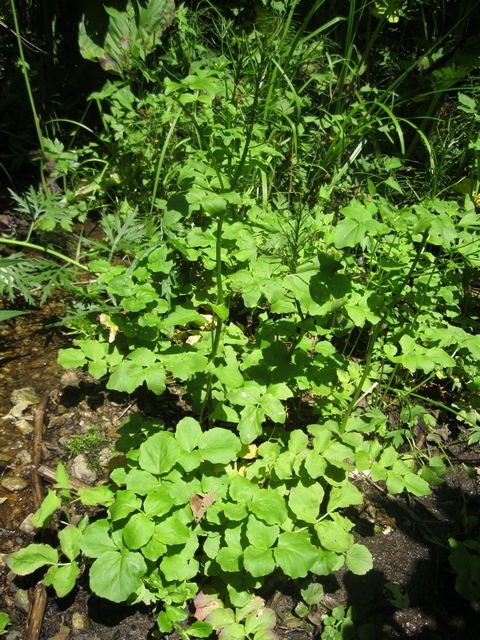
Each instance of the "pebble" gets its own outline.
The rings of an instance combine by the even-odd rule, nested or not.
[[[68,636],[70,634],[70,630],[67,626],[63,625],[62,625],[58,633],[54,636],[49,638],[49,640],[65,640]]]
[[[20,419],[15,421],[15,428],[23,435],[27,435],[31,434],[34,430],[34,428],[33,424],[29,421],[25,419]]]
[[[18,589],[15,593],[14,598],[14,605],[20,610],[28,614],[30,607],[30,599],[27,590],[22,589]]]
[[[12,391],[10,398],[13,405],[23,402],[27,402],[29,405],[34,404],[39,402],[39,399],[34,388],[32,387],[27,387]]]
[[[19,463],[27,465],[32,463],[32,455],[26,450],[21,450],[15,456]]]
[[[23,636],[23,633],[17,630],[12,629],[8,631],[8,632],[4,639],[5,640],[22,640]]]
[[[22,478],[16,477],[6,477],[1,481],[1,485],[6,489],[12,492],[24,490],[28,484],[26,480]]]
[[[77,479],[88,484],[94,483],[97,479],[97,474],[88,467],[88,463],[86,458],[83,454],[79,454],[71,461],[67,465],[67,469],[72,476]]]
[[[88,629],[89,624],[88,622],[88,618],[84,615],[77,612],[75,612],[72,616],[72,628],[75,630],[81,630]]]
[[[31,402],[27,401],[22,401],[18,403],[12,408],[12,409],[10,413],[11,416],[15,418],[21,418],[26,409],[32,404]]]
[[[19,529],[24,533],[28,534],[29,535],[33,535],[36,533],[37,527],[32,523],[32,519],[34,515],[33,512],[26,517],[20,525]]]

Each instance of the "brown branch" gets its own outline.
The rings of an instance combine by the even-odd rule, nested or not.
[[[38,468],[38,475],[49,481],[47,482],[56,483],[56,475],[54,470],[44,465],[40,465]],[[92,489],[91,485],[86,484],[74,478],[70,477],[69,482],[71,486],[73,491],[79,488]]]
[[[36,586],[33,593],[32,603],[29,612],[25,628],[24,637],[23,635],[24,640],[38,640],[40,633],[47,601],[47,595],[45,586],[43,582],[39,582]]]
[[[35,412],[34,429],[33,454],[33,461],[31,477],[32,492],[35,509],[38,510],[43,500],[40,479],[38,472],[38,466],[40,465],[42,454],[42,440],[43,432],[44,416],[49,396],[47,392],[42,395]]]

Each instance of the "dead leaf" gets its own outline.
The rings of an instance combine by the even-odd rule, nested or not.
[[[206,494],[197,494],[193,495],[189,502],[196,523],[198,523],[205,513],[208,508],[215,502],[217,495],[214,491]]]

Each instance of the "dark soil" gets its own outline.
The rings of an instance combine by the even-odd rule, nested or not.
[[[279,637],[302,640],[320,637],[320,615],[339,604],[356,607],[358,624],[373,623],[377,639],[414,638],[420,640],[477,640],[480,636],[480,604],[466,601],[455,592],[455,576],[448,564],[448,536],[462,536],[465,515],[480,516],[480,497],[477,483],[465,473],[462,462],[473,468],[480,466],[480,452],[464,445],[446,441],[445,445],[455,468],[429,498],[392,500],[366,479],[358,479],[366,498],[363,506],[347,514],[355,523],[355,536],[373,552],[374,569],[364,576],[355,576],[345,568],[325,578],[319,578],[327,597],[309,614],[312,622],[299,620],[294,614],[300,584],[280,580],[268,586],[266,596],[277,614]],[[69,338],[50,326],[62,312],[61,304],[54,302],[0,326],[0,416],[6,416],[12,408],[11,393],[18,388],[33,387],[38,396],[46,392],[49,396],[44,429],[43,463],[54,470],[59,459],[69,464],[68,438],[97,426],[103,439],[97,453],[107,456],[113,447],[116,431],[126,416],[135,411],[161,418],[170,428],[189,411],[179,387],[172,385],[160,399],[150,395],[134,397],[107,391],[104,385],[82,371],[65,371],[56,363],[58,348],[70,346]],[[112,604],[89,593],[87,578],[84,574],[73,593],[59,600],[50,589],[40,640],[63,640],[68,635],[84,639],[119,640],[151,638],[156,623],[152,609]],[[30,485],[32,454],[32,435],[20,432],[17,418],[0,419],[0,478],[23,478],[27,484],[22,490],[10,491],[0,485],[0,553],[7,554],[29,544],[33,537],[21,529],[22,522],[34,509]],[[4,563],[0,561],[0,610],[7,611],[11,620],[7,640],[22,639],[26,618],[25,605],[34,582],[30,577],[13,577]],[[394,605],[387,599],[384,585],[389,582],[400,583],[408,597],[402,608]],[[96,482],[108,472],[100,461]],[[32,404],[21,418],[31,419],[35,408]],[[21,595],[27,598],[23,606]]]

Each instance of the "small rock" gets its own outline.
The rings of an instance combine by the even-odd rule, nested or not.
[[[88,629],[89,624],[88,622],[88,618],[84,615],[81,614],[77,612],[75,612],[72,616],[72,626],[73,630],[81,630]]]
[[[88,467],[88,463],[86,458],[84,454],[79,454],[67,465],[67,469],[72,476],[77,479],[88,484],[93,484],[97,479],[97,474]]]
[[[19,463],[27,465],[32,463],[32,455],[26,450],[21,450],[15,456]]]
[[[22,640],[23,636],[23,632],[16,630],[12,629],[10,630],[9,630],[4,640]]]
[[[23,589],[19,589],[15,592],[14,599],[14,604],[17,608],[25,613],[28,613],[30,608],[30,601],[28,591]]]
[[[99,453],[99,464],[104,467],[107,467],[112,457],[114,457],[115,453],[114,449],[114,445],[110,446],[102,449]]]
[[[18,477],[6,477],[1,481],[1,485],[6,489],[12,492],[24,490],[28,484],[26,480],[22,478]]]
[[[37,527],[32,523],[32,519],[34,515],[33,513],[27,516],[20,525],[19,529],[24,533],[28,534],[29,535],[34,535],[37,529]]]
[[[27,402],[28,405],[35,404],[39,402],[39,398],[36,393],[35,389],[32,387],[28,387],[19,389],[13,391],[10,397],[12,404],[16,405],[23,402]]]
[[[23,435],[27,435],[31,434],[34,430],[34,428],[33,424],[29,421],[25,419],[20,419],[15,421],[15,428]]]
[[[62,375],[61,378],[60,382],[63,387],[70,386],[74,386],[78,387],[79,383],[79,379],[77,374],[74,370],[69,370]]]
[[[10,414],[13,418],[21,418],[23,414],[26,410],[32,403],[27,401],[21,401],[14,406],[11,411]]]
[[[59,631],[59,633],[48,639],[51,640],[64,640],[67,638],[70,633],[70,629],[66,626],[62,625]]]

